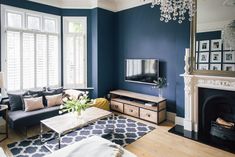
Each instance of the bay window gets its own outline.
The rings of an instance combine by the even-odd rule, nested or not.
[[[1,62],[2,66],[1,68],[5,75],[5,86],[8,91],[12,91],[28,89],[33,89],[48,86],[61,86],[60,77],[61,79],[60,72],[60,17],[58,16],[31,11],[8,6],[2,5],[1,21],[2,43],[2,60]]]
[[[86,17],[65,17],[63,18],[64,28],[63,32],[64,40],[64,49],[63,54],[64,70],[63,74],[64,80],[64,87],[69,88],[86,88],[87,86],[87,46],[86,48],[87,42],[87,21]]]

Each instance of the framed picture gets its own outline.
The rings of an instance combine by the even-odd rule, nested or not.
[[[214,51],[221,50],[222,44],[222,43],[221,39],[216,39],[218,40],[211,40],[211,51]]]
[[[235,63],[235,51],[226,51],[228,52],[224,52],[223,61],[226,63]]]
[[[226,71],[235,71],[235,64],[223,64],[223,70]]]
[[[220,71],[221,69],[221,64],[210,64],[210,70]]]
[[[208,63],[209,61],[209,52],[202,52],[204,53],[199,53],[199,62],[202,63]]]
[[[198,41],[196,41],[196,50],[198,53],[198,48],[199,44],[198,46]]]
[[[205,41],[200,41],[200,51],[209,51],[209,40],[203,40]]]
[[[207,64],[199,64],[198,70],[208,70],[209,65]]]
[[[222,59],[221,52],[211,52],[210,62],[217,62],[217,63],[222,61]]]

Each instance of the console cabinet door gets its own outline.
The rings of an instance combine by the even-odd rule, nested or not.
[[[115,101],[111,101],[111,109],[119,112],[123,113],[124,111],[123,103],[122,103]]]

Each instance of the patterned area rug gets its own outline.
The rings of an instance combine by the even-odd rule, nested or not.
[[[72,144],[76,142],[91,136],[98,135],[124,147],[125,146],[135,141],[140,138],[154,129],[154,127],[149,126],[139,122],[120,116],[115,116],[114,122],[111,118],[100,120],[96,122],[81,129],[74,131],[62,136],[61,141],[61,148]],[[10,144],[8,144],[8,148],[12,153],[14,157],[41,157],[51,153],[48,148],[54,151],[58,149],[58,140],[54,139],[55,133],[53,132],[49,132],[44,134],[43,133],[43,138],[50,141],[43,144],[41,144],[40,140],[38,135],[30,138],[25,139],[21,141]],[[115,130],[112,129],[113,125],[113,121],[115,125]],[[51,139],[53,140],[48,140]]]

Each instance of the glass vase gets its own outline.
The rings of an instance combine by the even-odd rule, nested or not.
[[[158,97],[161,97],[162,99],[163,95],[163,89],[162,88],[158,88]]]

